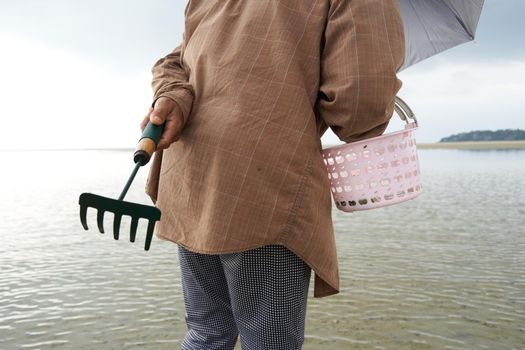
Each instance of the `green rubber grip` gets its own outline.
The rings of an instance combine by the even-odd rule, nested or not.
[[[164,129],[164,124],[158,126],[154,124],[149,121],[143,131],[133,158],[135,163],[140,163],[142,166],[148,163],[156,149],[158,143],[161,137],[162,133]]]
[[[139,141],[144,138],[148,138],[152,140],[157,145],[164,129],[164,123],[159,126],[158,126],[149,121],[145,128]]]

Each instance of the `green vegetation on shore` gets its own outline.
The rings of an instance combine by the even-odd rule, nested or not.
[[[426,143],[417,143],[417,148],[420,149],[525,149],[525,141],[478,141],[468,142],[462,141],[464,142],[448,142]]]
[[[525,130],[517,129],[503,129],[501,130],[492,131],[488,130],[478,130],[462,133],[452,135],[441,139],[439,142],[454,142],[477,141],[525,141]]]

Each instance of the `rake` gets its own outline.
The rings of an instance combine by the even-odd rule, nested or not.
[[[147,164],[155,150],[165,125],[156,126],[149,121],[143,132],[134,155],[135,166],[118,199],[109,198],[90,193],[82,193],[79,198],[80,212],[80,217],[81,223],[85,230],[88,230],[87,219],[87,207],[97,209],[97,225],[100,233],[104,234],[104,230],[103,221],[105,212],[111,212],[114,214],[113,229],[113,236],[115,240],[119,239],[120,228],[122,216],[131,216],[130,238],[130,242],[135,242],[136,235],[139,219],[147,219],[148,223],[145,246],[144,250],[148,251],[150,247],[154,229],[155,223],[160,220],[161,213],[159,209],[153,206],[146,205],[129,202],[123,200],[140,167]]]

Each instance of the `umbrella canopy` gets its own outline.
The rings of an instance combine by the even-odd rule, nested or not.
[[[406,43],[406,53],[404,65],[399,69],[402,70],[418,62],[450,48],[474,39],[484,0],[399,0],[401,14],[403,18]]]

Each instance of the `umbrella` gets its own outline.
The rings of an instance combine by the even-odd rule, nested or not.
[[[405,61],[400,71],[418,62],[450,48],[474,39],[484,0],[399,0],[400,10],[404,23],[406,50]]]

